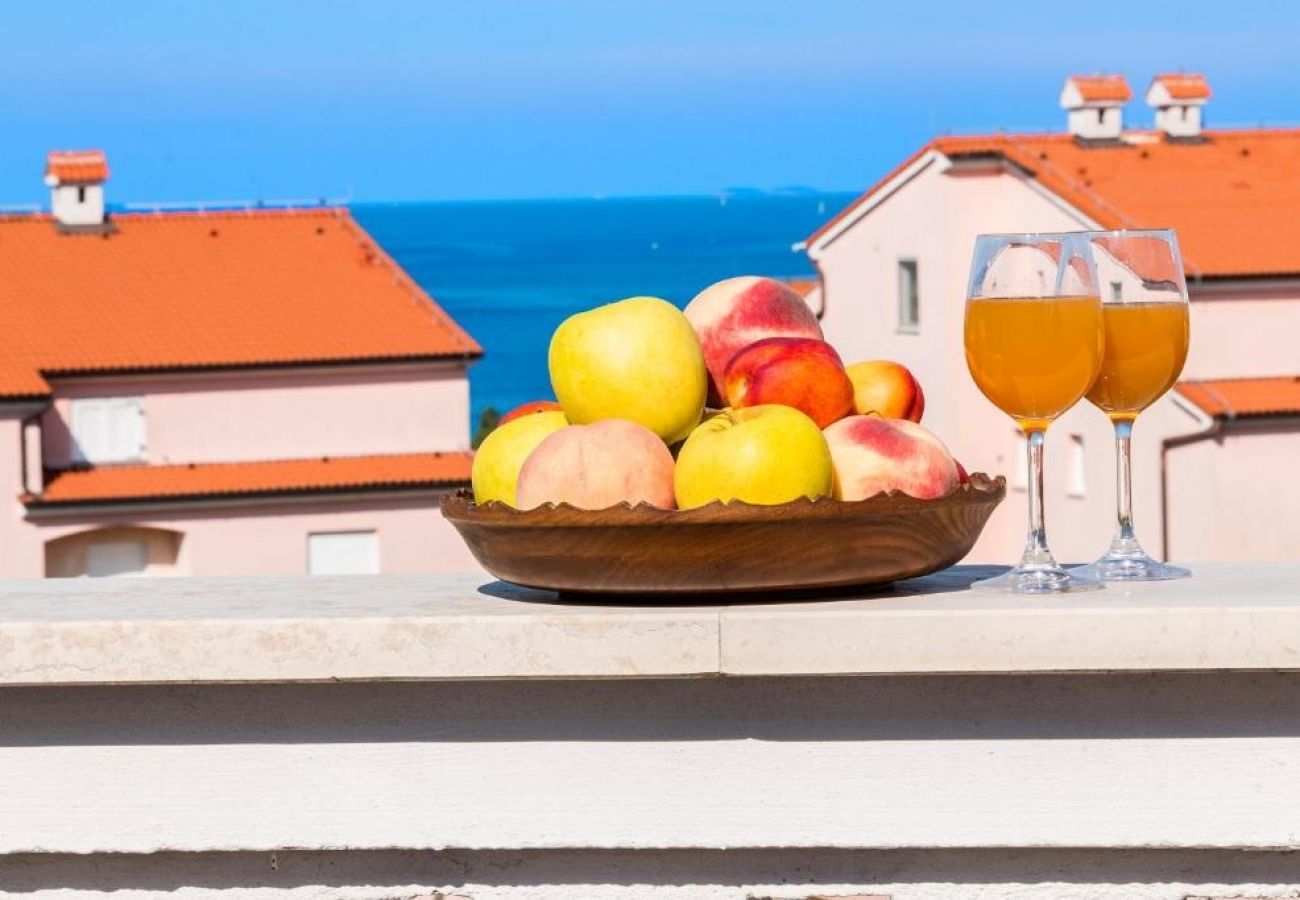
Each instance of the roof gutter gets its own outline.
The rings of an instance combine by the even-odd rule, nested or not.
[[[383,495],[410,498],[442,495],[468,486],[468,482],[453,482],[404,485],[380,485],[369,487],[306,489],[218,494],[194,494],[157,497],[118,498],[86,501],[43,501],[39,496],[22,498],[28,519],[73,518],[99,518],[104,516],[149,513],[173,513],[180,509],[223,509],[290,504],[297,505],[367,501]]]

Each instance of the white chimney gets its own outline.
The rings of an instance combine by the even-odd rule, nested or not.
[[[52,189],[51,209],[58,226],[73,229],[93,229],[102,227],[105,222],[103,183],[107,180],[109,173],[106,157],[102,150],[84,151],[51,151],[47,157],[44,181]]]
[[[1123,130],[1122,112],[1124,104],[1132,97],[1132,91],[1123,75],[1096,75],[1092,76],[1071,76],[1066,79],[1060,97],[1060,106],[1067,110],[1068,133],[1085,140],[1119,140]]]
[[[1194,138],[1200,136],[1203,126],[1203,116],[1202,109],[1211,95],[1211,90],[1204,76],[1198,73],[1175,73],[1154,76],[1146,94],[1146,102],[1156,110],[1155,122],[1157,130],[1172,138]]]

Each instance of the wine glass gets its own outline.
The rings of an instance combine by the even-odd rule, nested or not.
[[[967,366],[984,396],[1017,422],[1027,437],[1029,535],[1020,564],[1002,576],[975,583],[972,588],[1031,594],[1099,589],[1103,582],[1087,575],[1068,572],[1053,559],[1046,540],[1043,505],[1043,442],[1048,425],[1086,395],[1101,369],[1104,347],[1102,313],[1089,234],[1081,233],[985,235],[977,237],[966,303],[964,333]]]
[[[1091,233],[1092,250],[1103,297],[1102,315],[1105,331],[1105,352],[1099,377],[1086,397],[1110,418],[1115,430],[1117,466],[1117,530],[1105,555],[1090,565],[1071,572],[1108,581],[1145,581],[1174,579],[1190,575],[1189,570],[1160,562],[1145,554],[1135,534],[1132,516],[1130,445],[1132,429],[1139,414],[1167,392],[1177,380],[1187,357],[1190,335],[1187,291],[1176,236],[1172,230],[1144,230]]]

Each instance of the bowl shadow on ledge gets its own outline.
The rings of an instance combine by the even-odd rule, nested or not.
[[[642,607],[706,607],[741,604],[749,605],[916,596],[965,590],[976,581],[998,576],[1011,568],[1005,565],[957,565],[929,575],[883,585],[763,591],[707,592],[692,594],[664,593],[558,592],[527,587],[500,580],[489,581],[478,588],[478,593],[501,599],[533,604],[631,608]]]

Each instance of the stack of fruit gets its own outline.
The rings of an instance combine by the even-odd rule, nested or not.
[[[702,291],[682,312],[664,300],[646,297],[627,299],[572,316],[552,335],[548,368],[557,400],[526,404],[508,414],[475,455],[472,478],[476,502],[498,501],[523,510],[561,501],[581,509],[603,509],[622,503],[686,509],[718,501],[777,505],[804,497],[858,500],[889,490],[924,499],[944,496],[966,477],[941,441],[919,423],[925,403],[919,383],[905,367],[889,361],[871,361],[845,367],[802,298],[780,280],[744,276],[725,280]]]

